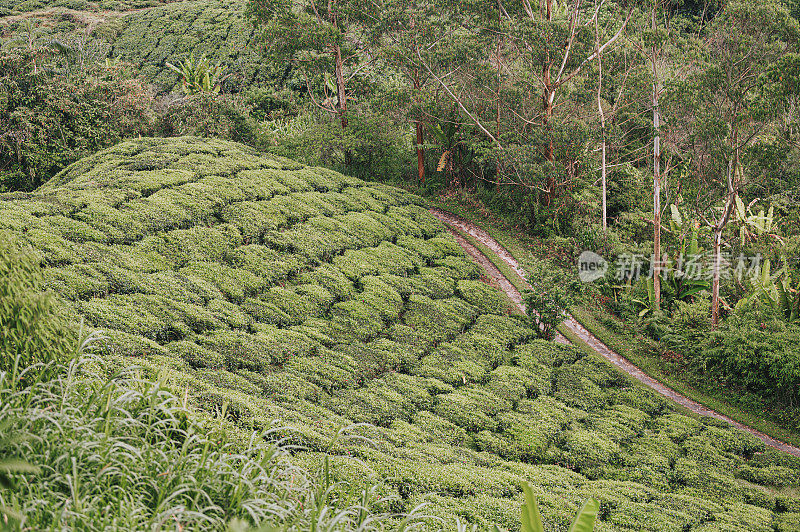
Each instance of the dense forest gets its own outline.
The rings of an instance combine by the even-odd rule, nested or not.
[[[798,0],[73,0],[0,0],[0,529],[150,530],[568,530],[674,530],[800,531],[800,35]]]

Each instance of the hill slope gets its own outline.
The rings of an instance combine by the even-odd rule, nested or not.
[[[69,44],[88,35],[99,40],[86,48],[93,50],[91,60],[102,60],[106,55],[132,64],[138,73],[155,87],[158,92],[180,91],[180,76],[167,67],[166,63],[179,64],[193,53],[198,57],[204,54],[224,67],[225,91],[239,91],[262,83],[272,84],[284,74],[288,65],[265,60],[257,38],[257,31],[244,14],[246,3],[242,0],[196,0],[184,1],[132,0],[128,2],[113,1],[97,3],[69,0],[53,3],[34,1],[19,2],[0,0],[0,39],[30,38],[42,45],[54,38],[64,40]],[[23,13],[10,16],[3,16],[18,11]]]
[[[227,83],[236,90],[258,83],[275,81],[286,65],[277,65],[264,59],[261,48],[257,42],[255,29],[244,15],[245,3],[241,0],[195,0],[178,2],[126,14],[99,27],[99,35],[107,34],[112,46],[111,55],[133,64],[151,82],[161,91],[171,90],[179,81],[178,75],[166,67],[165,62],[177,64],[192,53],[207,54],[214,62],[219,61],[225,68],[225,75],[230,77]]]
[[[133,359],[187,394],[200,409],[222,410],[245,428],[267,428],[277,419],[297,430],[290,437],[308,450],[296,454],[297,461],[313,467],[339,427],[358,421],[375,425],[359,430],[374,442],[338,442],[334,474],[353,479],[386,479],[385,493],[398,493],[406,510],[428,501],[427,513],[442,516],[445,528],[453,528],[456,515],[463,521],[518,528],[519,480],[534,483],[549,527],[563,527],[583,499],[591,494],[602,501],[600,530],[792,530],[800,520],[800,498],[796,497],[800,460],[764,448],[762,442],[728,427],[683,416],[603,363],[571,348],[535,340],[526,324],[510,314],[506,299],[480,280],[480,272],[418,198],[400,190],[261,155],[242,145],[214,140],[183,138],[133,140],[79,161],[34,193],[0,195],[0,232],[11,231],[39,252],[50,285],[70,302],[75,313],[108,333],[105,357]]]

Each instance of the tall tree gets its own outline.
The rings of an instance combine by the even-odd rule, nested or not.
[[[559,193],[559,173],[575,177],[577,165],[575,161],[566,162],[563,173],[559,168],[557,151],[564,147],[556,145],[556,131],[569,121],[556,116],[559,108],[574,108],[574,96],[571,84],[601,54],[607,50],[623,33],[630,16],[630,11],[618,20],[606,14],[618,10],[617,5],[603,0],[592,3],[579,0],[563,4],[547,0],[534,7],[529,0],[500,1],[495,4],[478,1],[459,4],[458,9],[468,6],[465,21],[483,32],[495,53],[486,53],[485,58],[476,65],[463,65],[473,68],[473,91],[465,90],[450,76],[432,76],[502,157],[502,171],[507,171],[508,176],[500,175],[500,167],[496,182],[518,184],[542,192],[544,205],[550,205]],[[604,28],[603,35],[610,35],[595,46],[594,25],[603,11],[609,28]],[[541,142],[538,162],[531,155],[531,138]],[[543,182],[531,178],[542,174]],[[490,107],[486,101],[493,101],[497,105]]]
[[[542,107],[541,122],[546,131],[550,129],[552,123],[559,92],[592,61],[596,59],[622,35],[632,12],[629,11],[617,31],[602,44],[591,38],[593,24],[597,30],[598,17],[606,1],[595,2],[594,6],[584,6],[581,0],[575,0],[573,4],[554,4],[553,0],[545,0],[540,12],[536,13],[528,0],[522,0],[523,13],[518,14],[524,23],[532,23],[538,30],[539,37],[535,40],[525,40],[523,48],[529,52],[533,63],[539,65],[539,75],[534,74],[542,91]],[[553,139],[549,134],[544,152],[545,160],[552,165],[555,161]],[[547,202],[551,201],[557,195],[555,174],[551,172],[547,184],[548,193]]]
[[[384,58],[390,74],[399,73],[405,81],[405,93],[408,98],[407,114],[414,127],[415,133],[418,178],[420,182],[425,182],[425,157],[424,144],[426,116],[426,109],[429,105],[431,97],[429,87],[431,78],[424,65],[437,70],[449,60],[447,35],[450,28],[450,21],[436,7],[432,0],[385,0],[379,23],[383,27],[379,31],[382,37],[381,54]]]
[[[365,30],[366,24],[375,19],[380,8],[379,3],[350,0],[249,0],[248,13],[257,25],[263,28],[263,37],[272,55],[280,59],[293,61],[303,70],[311,99],[317,106],[338,118],[343,129],[348,125],[348,85],[373,58],[366,48],[372,37]],[[311,76],[320,81],[321,88],[312,86]],[[321,92],[326,96],[321,101],[313,96]]]
[[[773,92],[765,89],[769,82],[766,73],[774,69],[788,53],[796,49],[800,33],[797,22],[777,0],[748,1],[736,0],[728,4],[717,15],[709,29],[705,44],[705,63],[694,66],[686,80],[678,85],[673,93],[673,101],[681,111],[679,115],[671,117],[673,127],[688,127],[687,145],[682,147],[691,153],[694,170],[703,193],[698,199],[698,211],[713,232],[711,324],[714,328],[718,325],[720,316],[720,283],[722,264],[723,233],[731,218],[737,197],[747,174],[746,162],[749,150],[769,136],[777,118],[780,107],[774,99]]]
[[[641,26],[632,40],[634,45],[645,58],[651,78],[651,86],[649,98],[652,111],[652,128],[653,212],[653,281],[654,305],[657,310],[661,303],[661,271],[663,267],[663,258],[661,248],[661,202],[663,182],[668,169],[662,167],[662,150],[661,109],[660,100],[666,67],[666,59],[665,49],[669,32],[669,0],[653,0],[644,14]],[[666,19],[662,25],[661,21],[662,17]]]

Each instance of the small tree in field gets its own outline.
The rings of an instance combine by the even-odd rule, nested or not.
[[[326,2],[315,0],[303,0],[296,2],[289,0],[250,0],[248,10],[255,23],[263,28],[263,38],[267,47],[276,58],[290,60],[302,70],[307,82],[309,95],[317,106],[338,118],[343,129],[348,125],[348,85],[353,83],[356,75],[373,60],[368,48],[373,36],[366,31],[367,23],[377,19],[381,8],[377,3],[354,0],[330,0]],[[321,87],[312,87],[312,78],[323,81]],[[320,88],[326,97],[320,100],[313,95],[320,93]]]
[[[556,328],[566,319],[569,309],[576,303],[573,296],[579,289],[579,282],[547,262],[542,261],[537,263],[527,277],[532,289],[524,291],[523,295],[527,314],[540,338],[551,340],[556,336]]]

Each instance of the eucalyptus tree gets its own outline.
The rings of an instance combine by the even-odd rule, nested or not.
[[[661,302],[661,271],[662,267],[661,236],[661,219],[662,209],[661,204],[662,186],[669,168],[662,168],[662,135],[661,124],[662,120],[660,100],[663,91],[664,77],[667,73],[668,63],[667,47],[670,36],[669,22],[671,11],[670,0],[651,0],[650,4],[643,6],[637,25],[629,40],[644,58],[651,78],[649,100],[652,116],[653,224],[653,283],[654,305],[657,310]]]
[[[380,3],[352,0],[249,0],[248,13],[263,33],[262,37],[272,56],[278,59],[293,61],[302,71],[306,80],[309,96],[316,106],[338,118],[343,129],[348,125],[348,85],[375,59],[370,50],[375,37],[366,29],[378,27],[372,23],[377,20],[381,9]],[[321,87],[312,87],[312,77],[321,82]],[[321,100],[314,96],[320,92],[325,96]]]
[[[615,9],[614,5],[601,0],[592,4],[578,0],[560,3],[549,0],[542,1],[537,11],[528,0],[523,0],[511,11],[515,16],[509,16],[509,28],[517,49],[530,67],[529,73],[541,91],[542,108],[538,120],[548,134],[544,150],[544,159],[552,166],[555,161],[553,137],[550,130],[561,94],[572,80],[582,72],[585,67],[598,58],[621,36],[629,20],[631,11],[626,14],[614,32],[601,43],[599,38],[598,18],[602,9]],[[557,195],[555,173],[550,171],[547,182],[548,202]]]
[[[404,110],[408,119],[413,123],[415,131],[415,149],[417,157],[417,173],[419,181],[425,182],[425,124],[429,121],[435,90],[431,83],[432,79],[428,69],[439,72],[458,61],[460,56],[455,45],[460,37],[448,14],[439,9],[434,0],[385,0],[379,20],[374,23],[378,28],[373,34],[380,35],[380,55],[390,75],[399,75],[403,83],[401,90]]]
[[[473,88],[473,97],[449,78],[433,76],[435,80],[456,103],[506,162],[505,176],[498,176],[498,182],[514,183],[542,193],[542,202],[549,206],[558,195],[560,186],[558,175],[563,174],[562,182],[574,178],[580,166],[571,153],[561,153],[572,135],[562,133],[558,143],[556,130],[565,130],[581,121],[575,114],[578,105],[575,87],[580,75],[623,34],[631,11],[615,17],[621,10],[620,5],[605,1],[589,2],[582,0],[558,3],[551,0],[546,0],[535,6],[528,0],[500,0],[496,2],[476,1],[459,3],[457,9],[465,12],[464,21],[473,25],[486,41],[484,58],[470,66],[476,73],[471,77],[481,85]],[[600,13],[608,27],[595,28]],[[538,143],[538,149],[531,151],[530,140]],[[602,42],[596,42],[596,33],[604,35]],[[494,109],[486,102],[490,99],[496,103]],[[484,98],[474,98],[476,92]]]
[[[686,129],[684,149],[690,156],[700,192],[697,202],[698,213],[713,233],[711,324],[714,328],[719,324],[720,290],[722,259],[723,232],[731,219],[738,195],[748,175],[747,158],[753,148],[773,135],[781,104],[775,98],[780,92],[768,90],[771,84],[769,74],[784,62],[788,54],[796,50],[800,33],[797,22],[777,0],[762,0],[758,2],[735,0],[723,7],[710,26],[704,43],[705,57],[685,69],[690,73],[670,91],[673,107],[676,112],[671,118],[671,128]]]

